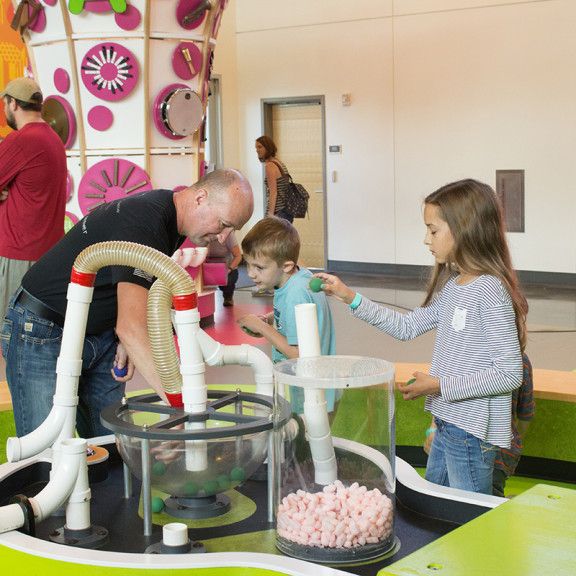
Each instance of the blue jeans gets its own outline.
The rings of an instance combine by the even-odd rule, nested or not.
[[[33,431],[45,420],[52,408],[56,385],[56,364],[60,351],[63,331],[61,327],[49,320],[34,315],[20,304],[14,302],[19,290],[9,304],[1,334],[2,354],[6,362],[6,376],[12,398],[17,435],[21,437]],[[102,334],[85,338],[82,355],[82,371],[78,385],[79,404],[77,410],[76,425],[79,436],[86,438],[110,434],[109,430],[100,424],[99,414],[104,407],[120,401],[124,395],[124,384],[114,380],[110,372],[114,361],[117,345],[117,340],[113,329]]]
[[[460,428],[434,417],[437,429],[433,440],[427,465],[425,478],[431,482],[450,487],[479,493],[492,494],[492,480],[495,457],[500,448],[484,442]]]

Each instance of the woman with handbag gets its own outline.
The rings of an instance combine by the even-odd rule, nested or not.
[[[265,164],[265,178],[264,182],[266,191],[266,205],[265,216],[275,215],[292,223],[295,217],[285,210],[286,204],[286,193],[290,185],[290,178],[289,173],[284,163],[275,157],[277,152],[277,147],[272,139],[267,136],[261,136],[255,141],[255,146],[259,161]]]

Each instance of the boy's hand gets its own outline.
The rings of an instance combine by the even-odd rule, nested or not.
[[[323,282],[321,290],[327,294],[333,296],[338,300],[347,304],[351,304],[356,295],[356,292],[347,287],[338,277],[324,273],[320,273],[313,276],[313,278],[321,278]]]
[[[249,335],[255,337],[263,337],[261,330],[265,321],[264,321],[262,317],[255,315],[246,315],[237,319],[237,322],[242,330],[243,330]]]

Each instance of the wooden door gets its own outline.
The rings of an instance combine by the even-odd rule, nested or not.
[[[294,224],[299,233],[302,245],[300,259],[305,266],[316,269],[324,269],[326,261],[325,238],[325,206],[323,184],[324,180],[323,135],[323,111],[321,102],[289,102],[272,104],[268,125],[271,131],[270,135],[278,147],[277,157],[285,163],[294,181],[303,184],[310,194],[309,209],[309,217],[294,220]]]

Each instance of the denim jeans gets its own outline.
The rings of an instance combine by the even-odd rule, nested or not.
[[[6,362],[6,375],[13,403],[17,434],[21,437],[33,431],[45,420],[52,408],[56,385],[56,365],[62,341],[63,329],[52,321],[34,315],[20,304],[14,302],[20,291],[10,301],[1,334],[2,354]],[[104,407],[120,401],[124,394],[124,384],[113,379],[110,371],[113,365],[117,346],[117,340],[113,329],[102,334],[85,338],[82,355],[82,371],[78,385],[79,402],[77,410],[76,423],[78,434],[84,438],[110,434],[109,430],[100,424],[99,414]]]
[[[500,448],[484,442],[460,428],[434,417],[437,429],[432,444],[427,465],[425,479],[434,483],[455,488],[479,493],[492,494],[492,480],[495,457]]]

